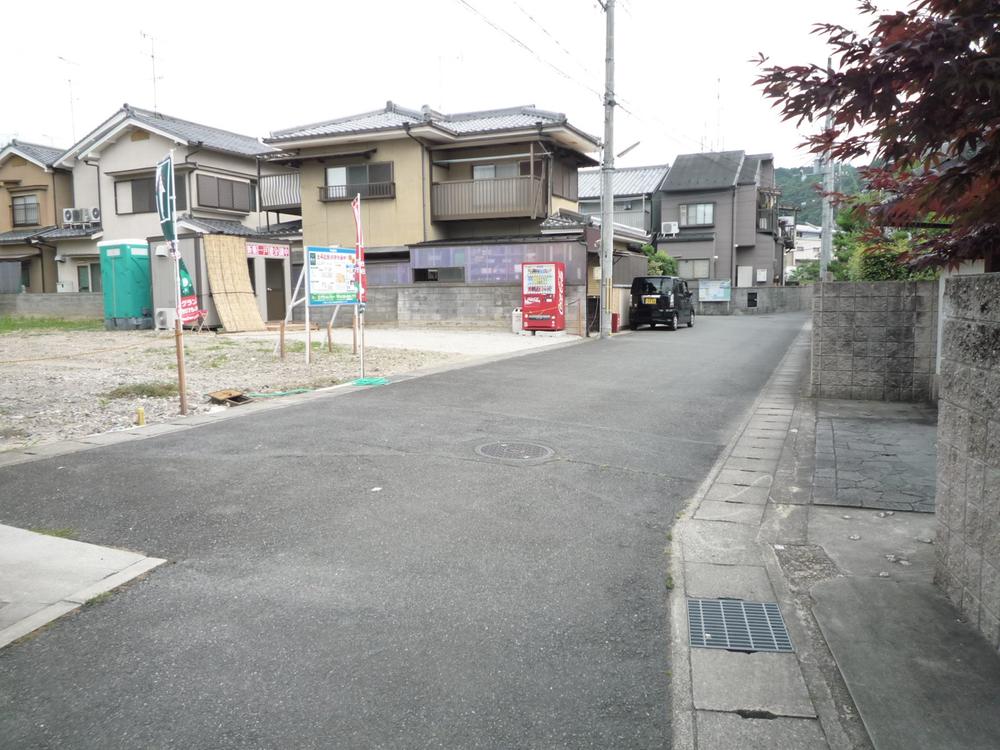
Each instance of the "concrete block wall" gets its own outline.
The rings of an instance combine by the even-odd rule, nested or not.
[[[871,400],[922,402],[933,400],[938,318],[937,282],[885,282],[827,282],[814,284],[811,380],[811,393],[816,397]]]
[[[938,524],[936,582],[971,623],[983,633],[995,649],[1000,650],[1000,273],[952,277],[946,282],[941,373],[939,393],[938,453],[936,507]]]
[[[731,291],[731,302],[699,302],[698,291],[693,282],[690,286],[693,292],[692,302],[695,306],[696,315],[762,314],[809,311],[813,297],[813,286],[735,288]],[[748,293],[757,293],[757,307],[748,307]]]
[[[16,294],[0,294],[0,315],[9,316],[38,317],[49,317],[67,319],[87,319],[102,320],[104,315],[103,295],[98,293],[20,293]]]

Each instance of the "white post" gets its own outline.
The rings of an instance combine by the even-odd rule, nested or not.
[[[600,299],[600,338],[608,338],[611,333],[611,298],[613,267],[613,218],[614,206],[613,183],[614,162],[613,141],[614,109],[614,0],[605,0],[606,24],[606,82],[604,100],[604,132],[603,155],[601,171],[601,237],[600,258],[601,276]]]

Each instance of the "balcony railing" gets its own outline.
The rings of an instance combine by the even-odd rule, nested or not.
[[[435,183],[432,188],[432,216],[434,220],[450,220],[528,217],[545,217],[544,183],[541,177],[518,177],[455,181]]]
[[[778,224],[778,215],[776,209],[772,208],[757,208],[757,231],[765,233],[774,233]]]
[[[320,200],[325,202],[336,201],[353,200],[358,193],[363,198],[393,198],[395,194],[395,182],[389,182],[373,183],[345,185],[327,185],[319,187]]]
[[[259,188],[260,192],[261,209],[267,211],[275,211],[301,208],[301,194],[299,173],[286,173],[275,175],[267,175],[261,176]]]

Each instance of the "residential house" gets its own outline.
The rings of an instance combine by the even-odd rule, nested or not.
[[[577,211],[579,167],[596,164],[590,154],[598,149],[598,140],[571,125],[564,115],[527,106],[456,114],[440,113],[427,107],[410,109],[388,102],[383,109],[273,132],[264,142],[282,151],[267,160],[296,169],[300,178],[303,243],[307,246],[354,246],[356,231],[350,201],[359,194],[366,245],[370,319],[412,323],[500,324],[520,302],[519,282],[521,262],[554,260],[566,263],[568,284],[583,300],[590,268],[596,261],[596,250],[568,237],[543,235],[542,223],[563,211]]]
[[[647,234],[656,235],[660,230],[660,202],[657,194],[669,171],[669,165],[653,165],[655,166],[616,168],[612,179],[614,202],[614,222],[643,230]],[[579,170],[579,209],[582,214],[593,216],[601,216],[601,171],[596,168]]]
[[[671,232],[661,240],[659,247],[678,259],[680,275],[687,279],[730,279],[735,287],[769,286],[783,283],[784,254],[793,247],[793,232],[778,216],[779,192],[775,185],[773,157],[769,154],[746,154],[744,150],[680,155],[675,160],[661,188],[661,223],[677,222],[677,233]]]
[[[162,234],[155,204],[155,164],[172,152],[175,168],[175,184],[181,252],[194,277],[195,288],[201,293],[210,289],[201,239],[211,236],[237,237],[256,244],[273,238],[257,199],[260,176],[285,171],[259,159],[274,150],[254,138],[126,104],[58,158],[57,166],[72,171],[74,205],[92,218],[96,207],[104,240],[161,238]],[[286,246],[270,255],[256,253],[247,246],[248,291],[254,290],[262,318],[281,319],[290,295],[290,254]],[[99,291],[98,248],[92,237],[51,237],[61,260],[57,287],[62,291]],[[152,259],[154,307],[171,308],[175,305],[171,264],[163,252]],[[208,324],[218,323],[214,309],[210,309]],[[73,229],[75,220],[65,228]]]
[[[807,261],[819,261],[822,242],[822,227],[808,223],[795,224],[794,250],[786,258],[786,277],[796,267]]]
[[[64,149],[13,140],[0,151],[0,200],[8,209],[0,211],[0,293],[25,291],[34,293],[55,292],[57,273],[54,247],[39,241],[47,233],[55,230],[60,223],[63,209],[73,205],[72,177],[69,171],[54,166]]]

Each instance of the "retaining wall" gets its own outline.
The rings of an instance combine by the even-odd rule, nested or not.
[[[807,311],[811,310],[811,302],[813,298],[813,286],[735,288],[731,290],[731,302],[700,302],[698,290],[692,282],[690,286],[693,293],[692,302],[695,306],[695,315],[763,314]],[[756,307],[749,307],[749,298],[750,294],[756,294]]]
[[[939,392],[938,454],[936,508],[938,524],[936,582],[968,619],[1000,652],[1000,273],[952,277],[946,282],[941,373]]]
[[[827,282],[814,284],[811,383],[812,396],[864,400],[907,401],[919,402],[933,400],[938,317],[937,282]]]
[[[103,295],[98,293],[19,293],[17,294],[0,294],[0,315],[31,317],[50,317],[66,319],[91,319],[100,320],[104,318]]]

